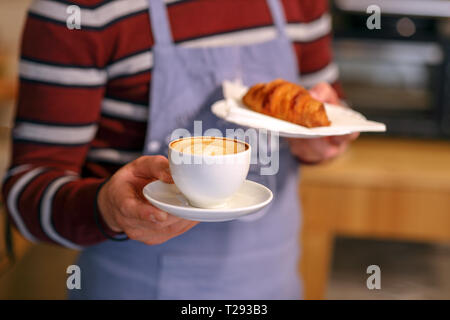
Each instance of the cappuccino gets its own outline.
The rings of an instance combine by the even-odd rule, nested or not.
[[[250,145],[242,141],[231,139],[216,137],[191,137],[179,139],[174,141],[169,144],[169,162],[171,174],[176,185],[192,206],[202,208],[218,208],[226,205],[231,196],[237,191],[245,180],[249,170],[251,150]]]
[[[243,152],[247,149],[247,145],[241,142],[234,140],[224,138],[216,137],[194,137],[192,138],[187,138],[173,141],[170,145],[173,149],[184,154],[196,155],[211,156],[218,156],[238,153]]]

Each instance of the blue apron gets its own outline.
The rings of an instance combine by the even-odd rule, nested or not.
[[[286,142],[281,140],[279,145],[280,153],[280,168],[277,176],[260,176],[260,165],[252,165],[248,178],[268,186],[274,192],[274,199],[271,205],[252,217],[221,223],[202,223],[180,236],[159,245],[151,246],[135,241],[117,242],[107,241],[83,250],[78,261],[82,276],[81,290],[70,290],[69,297],[75,299],[297,299],[301,297],[301,288],[298,274],[300,211],[298,203],[298,164],[289,152]],[[292,45],[286,35],[283,9],[279,0],[267,0],[277,31],[277,38],[266,42],[243,46],[191,48],[176,46],[172,38],[165,5],[162,0],[149,0],[150,17],[155,43],[153,48],[154,66],[152,77],[149,120],[144,155],[167,154],[167,140],[175,128],[187,128],[192,130],[194,120],[201,120],[203,129],[218,128],[225,134],[225,129],[236,127],[219,119],[209,111],[212,103],[222,98],[221,83],[225,80],[241,79],[246,85],[270,81],[277,77],[296,82],[298,71]]]

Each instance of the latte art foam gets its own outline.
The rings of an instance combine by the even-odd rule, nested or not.
[[[204,137],[200,138],[183,139],[172,144],[172,148],[184,154],[200,155],[205,156],[218,156],[237,153],[242,152],[246,150],[245,144],[231,140],[224,139],[220,138],[207,138]]]

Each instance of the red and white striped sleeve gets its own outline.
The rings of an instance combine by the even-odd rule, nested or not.
[[[285,0],[284,3],[288,24],[287,28],[288,34],[293,42],[297,56],[300,76],[299,81],[305,87],[310,88],[320,82],[328,82],[335,88],[340,96],[342,96],[342,91],[339,82],[339,71],[337,65],[333,62],[332,47],[332,23],[327,0],[296,0],[296,2]]]
[[[90,145],[96,133],[107,76],[104,69],[106,62],[106,49],[98,32],[69,30],[64,23],[57,23],[36,17],[31,13],[27,19],[22,42],[20,65],[20,86],[16,119],[13,131],[13,150],[12,165],[5,177],[2,190],[8,213],[15,226],[27,239],[34,242],[45,241],[76,249],[103,241],[105,238],[96,225],[93,214],[97,190],[104,179],[99,178],[81,178],[80,173]]]

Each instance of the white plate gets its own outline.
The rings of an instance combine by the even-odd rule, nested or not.
[[[217,102],[211,107],[213,113],[218,117],[241,126],[279,132],[280,136],[285,137],[308,138],[343,135],[355,132],[382,132],[386,131],[386,126],[382,123],[367,120],[362,114],[348,108],[325,103],[325,108],[331,125],[327,127],[308,128],[285,121],[256,112],[249,109],[242,103],[242,98],[248,88],[237,83],[225,81],[223,84],[223,90],[225,99]]]
[[[160,181],[150,183],[144,187],[143,194],[147,200],[155,206],[162,210],[179,217],[190,220],[206,222],[219,222],[232,220],[255,213],[267,205],[272,201],[273,195],[269,189],[258,183],[248,180],[246,180],[237,192],[228,202],[226,206],[216,209],[204,209],[192,207],[174,184],[166,184]]]

